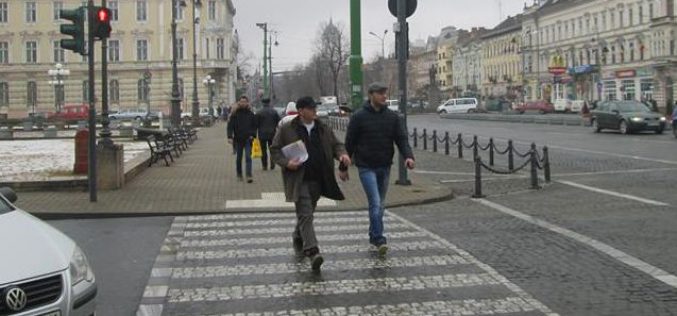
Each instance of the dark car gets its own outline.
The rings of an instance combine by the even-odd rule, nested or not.
[[[521,114],[527,111],[533,111],[537,112],[541,114],[552,113],[555,111],[553,104],[543,100],[537,101],[532,101],[520,104],[514,108]]]
[[[591,111],[591,125],[594,131],[598,132],[604,129],[611,129],[618,130],[625,135],[633,132],[649,130],[660,134],[664,131],[666,122],[665,117],[657,113],[652,112],[643,104],[637,101],[606,101],[598,104],[597,108]]]
[[[510,110],[512,107],[512,105],[510,101],[499,99],[489,99],[485,104],[484,108],[488,111],[493,112],[501,112]]]

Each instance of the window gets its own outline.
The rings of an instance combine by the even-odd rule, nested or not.
[[[623,10],[619,10],[618,14],[619,20],[619,26],[620,28],[624,27],[624,14]]]
[[[209,59],[210,57],[210,42],[209,38],[204,39],[206,40],[206,50],[205,48],[206,55],[206,59]]]
[[[616,51],[615,46],[612,46],[611,49],[611,53],[612,59],[611,63],[614,64],[616,63]]]
[[[0,106],[9,106],[9,84],[6,82],[0,82]]]
[[[116,0],[110,0],[109,2],[108,0],[107,6],[110,11],[110,20],[113,21],[118,21],[119,17],[119,2]]]
[[[635,57],[635,49],[634,42],[630,42],[629,44],[630,56],[630,62],[634,61]]]
[[[120,60],[120,44],[119,40],[110,40],[108,43],[108,60],[111,62],[119,62]]]
[[[633,10],[634,9],[630,8],[628,10],[628,18],[629,26],[633,26],[634,22],[633,15]]]
[[[25,5],[25,21],[28,23],[35,23],[36,21],[37,14],[36,10],[37,10],[35,2],[26,2]]]
[[[83,91],[82,95],[82,99],[84,103],[87,103],[89,99],[89,84],[88,80],[84,80],[83,82],[82,80],[82,91]]]
[[[223,59],[225,58],[224,53],[225,49],[224,48],[224,39],[222,38],[218,38],[217,41],[217,59]]]
[[[148,102],[149,100],[148,95],[149,97],[149,88],[150,88],[146,80],[142,79],[139,79],[137,83],[137,93],[138,99],[139,101]]]
[[[586,22],[586,34],[590,34],[591,32],[590,25],[591,27],[590,20],[591,19],[587,18],[585,24]]]
[[[0,2],[0,23],[7,23],[8,21],[8,3],[6,2]]]
[[[639,18],[639,24],[643,24],[644,22],[644,18],[643,13],[644,15],[643,9],[643,5],[642,7],[641,2],[638,8]]]
[[[652,2],[650,2],[649,5],[649,19],[653,19],[654,11],[654,6]]]
[[[604,93],[606,97],[606,100],[617,100],[616,86],[616,82],[614,81],[605,81],[604,84]],[[602,110],[604,109],[599,109]]]
[[[216,1],[212,0],[210,0],[208,6],[209,21],[210,20],[215,20],[216,18]]]
[[[147,40],[143,39],[145,40],[137,40],[137,61],[147,61],[148,59],[148,44]]]
[[[571,24],[572,32],[572,36],[575,37],[576,35],[576,25],[574,21],[573,20]]]
[[[64,55],[64,51],[65,50],[60,47],[60,40],[55,40],[57,41],[53,41],[53,53],[54,57],[53,59],[55,63],[63,63],[65,60]]]
[[[64,9],[63,8],[63,2],[61,1],[56,1],[54,2],[53,3],[53,20],[57,21],[58,20],[60,19],[60,10]]]
[[[9,62],[9,57],[8,42],[0,42],[0,64],[8,64]]]
[[[180,60],[184,60],[184,38],[179,38],[177,41],[177,50],[178,54],[177,59]]]
[[[35,107],[37,104],[37,86],[35,82],[34,81],[30,81],[28,82],[27,83],[27,106],[31,107]]]
[[[26,42],[26,63],[37,63],[37,42],[33,41],[28,41],[30,42]]]
[[[178,88],[179,94],[181,99],[184,99],[185,95],[184,86],[184,80],[182,78],[178,78]]]
[[[117,79],[115,79],[110,81],[109,88],[109,98],[112,104],[113,103],[119,103],[119,83]]]
[[[615,28],[615,15],[614,11],[610,11],[610,27],[611,29]]]
[[[603,13],[602,16],[602,30],[605,31],[607,27],[607,20],[606,13]]]
[[[137,21],[146,21],[147,19],[147,4],[146,0],[136,0],[136,17]]]
[[[175,8],[174,7],[176,20],[183,20],[184,18],[184,7],[182,6],[178,3],[180,1],[177,1],[177,4]]]
[[[624,96],[624,100],[634,100],[635,98],[636,92],[635,81],[633,80],[623,80],[622,83],[622,90],[624,93],[623,98]]]

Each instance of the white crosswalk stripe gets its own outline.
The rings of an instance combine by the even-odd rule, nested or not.
[[[493,315],[527,312],[550,316],[558,316],[517,286],[466,252],[438,236],[394,214],[386,213],[385,225],[389,246],[389,253],[382,258],[368,242],[369,219],[366,211],[318,213],[314,221],[321,252],[325,259],[320,275],[313,276],[309,268],[309,260],[292,249],[291,234],[297,221],[293,212],[277,212],[176,217],[162,245],[136,316],[185,315],[188,309],[191,315],[253,316],[352,315]],[[488,290],[488,297],[466,298]],[[344,299],[360,295],[359,303]],[[460,293],[467,293],[462,298],[452,299]]]

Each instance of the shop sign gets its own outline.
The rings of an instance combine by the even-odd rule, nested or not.
[[[617,78],[631,78],[636,77],[637,74],[635,70],[623,70],[621,71],[617,71],[615,75],[616,75]]]
[[[615,72],[613,71],[603,71],[602,74],[602,78],[605,79],[614,79],[615,77]]]
[[[645,67],[643,68],[639,68],[637,71],[637,76],[640,77],[650,77],[654,75],[654,72],[652,68]]]
[[[595,69],[594,65],[587,64],[585,65],[581,65],[573,67],[570,67],[568,70],[569,74],[573,75],[590,73],[594,71],[595,71]]]

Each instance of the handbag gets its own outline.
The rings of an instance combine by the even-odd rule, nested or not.
[[[260,141],[258,138],[254,138],[252,142],[251,158],[261,158],[262,156],[262,150],[261,146]]]

